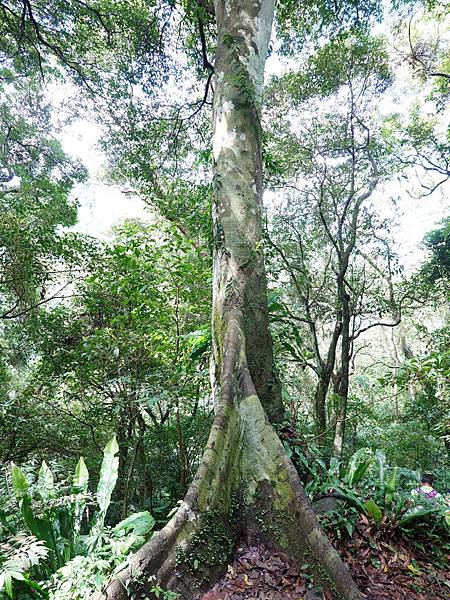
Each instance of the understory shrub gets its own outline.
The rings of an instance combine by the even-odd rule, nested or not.
[[[111,574],[130,554],[145,542],[156,521],[148,511],[132,514],[113,527],[106,525],[105,521],[112,494],[117,482],[119,462],[117,441],[114,436],[105,447],[98,483],[95,494],[88,492],[89,473],[82,457],[78,462],[71,481],[55,482],[52,470],[43,462],[36,477],[29,475],[13,463],[2,487],[11,492],[4,495],[0,507],[0,596],[12,599],[44,598],[52,600],[85,600],[100,590]]]

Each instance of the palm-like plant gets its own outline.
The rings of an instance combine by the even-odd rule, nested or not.
[[[343,484],[337,485],[335,495],[357,509],[360,513],[373,520],[376,525],[388,524],[391,529],[404,526],[433,514],[437,517],[445,516],[446,512],[445,506],[431,503],[423,507],[412,507],[410,492],[400,490],[398,484],[400,474],[406,475],[412,485],[417,484],[419,473],[396,467],[391,468],[387,463],[385,454],[379,450],[374,453],[364,448],[355,453],[350,460],[343,478]],[[372,477],[368,478],[371,485],[363,485],[364,480],[373,465]]]

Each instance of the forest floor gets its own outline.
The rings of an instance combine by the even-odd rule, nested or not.
[[[358,535],[349,543],[340,545],[339,551],[347,563],[358,586],[366,594],[367,600],[448,600],[450,596],[450,579],[448,569],[434,565],[405,545],[394,545],[364,537],[359,529]],[[241,543],[237,549],[234,560],[221,580],[216,583],[212,589],[203,595],[202,600],[333,600],[333,596],[329,590],[318,592],[312,586],[312,576],[309,565],[305,564],[299,572],[283,553],[274,552],[263,546],[247,546]]]
[[[358,586],[367,596],[368,600],[448,600],[450,596],[450,556],[445,556],[440,548],[434,548],[424,539],[416,539],[414,545],[393,532],[383,531],[382,527],[374,528],[365,517],[360,515],[355,533],[350,540],[337,544],[340,554],[348,565]]]
[[[216,583],[212,589],[203,596],[201,600],[238,600],[242,599],[273,600],[298,600],[304,596],[308,590],[308,579],[295,568],[284,554],[270,550],[263,546],[247,546],[241,543],[237,549],[233,564],[228,566],[228,569],[223,578]]]

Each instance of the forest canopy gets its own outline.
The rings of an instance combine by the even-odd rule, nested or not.
[[[447,598],[449,584],[446,562],[450,549],[450,355],[449,350],[450,192],[450,13],[446,1],[311,0],[307,2],[260,0],[0,0],[0,599],[70,600],[139,598],[194,599]]]

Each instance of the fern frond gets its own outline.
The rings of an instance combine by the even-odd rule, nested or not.
[[[0,544],[0,592],[4,591],[9,598],[13,599],[13,581],[26,581],[24,574],[32,567],[38,564],[47,557],[48,550],[42,541],[38,540],[34,537],[20,533],[5,542]]]

